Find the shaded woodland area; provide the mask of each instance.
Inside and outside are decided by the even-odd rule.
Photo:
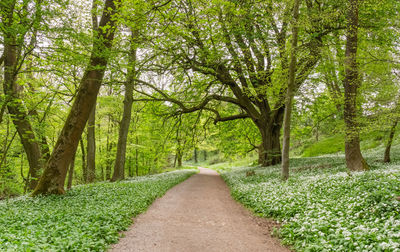
[[[185,160],[231,160],[250,155],[258,155],[257,163],[263,167],[282,163],[282,179],[289,178],[289,155],[304,156],[308,147],[333,136],[344,147],[349,171],[369,170],[368,164],[361,154],[360,139],[373,139],[375,145],[386,144],[384,162],[390,162],[390,148],[395,135],[398,119],[399,79],[399,3],[393,0],[377,1],[342,0],[266,1],[124,1],[120,0],[92,1],[34,1],[2,0],[1,5],[1,67],[0,128],[1,134],[0,193],[3,197],[31,191],[35,194],[61,194],[72,185],[107,180],[115,181],[134,176],[157,173],[169,168],[182,166]]]

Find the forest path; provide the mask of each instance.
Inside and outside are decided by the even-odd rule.
[[[170,252],[223,251],[272,251],[276,252],[289,250],[281,246],[278,241],[270,236],[271,222],[267,220],[255,217],[241,205],[232,199],[228,188],[216,171],[199,167],[200,173],[194,175],[182,183],[169,190],[162,198],[156,200],[147,211],[136,218],[133,225],[125,234],[118,244],[113,245],[110,251],[143,251],[147,252],[156,251]]]

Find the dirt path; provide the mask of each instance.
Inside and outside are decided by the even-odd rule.
[[[283,247],[268,234],[269,221],[254,217],[245,209],[231,198],[229,189],[217,173],[211,169],[199,168],[200,172],[167,192],[165,196],[155,201],[147,211],[136,218],[134,225],[128,230],[118,244],[113,245],[111,251],[143,251],[147,252],[156,251],[186,252],[237,251],[272,251],[276,252],[289,250]]]

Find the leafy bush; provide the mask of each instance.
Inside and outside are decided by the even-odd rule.
[[[400,202],[395,199],[400,193],[400,165],[384,165],[380,163],[373,163],[374,170],[362,173],[353,173],[350,177],[346,170],[342,156],[330,156],[332,157],[293,159],[291,163],[292,172],[290,180],[285,183],[280,180],[280,167],[260,168],[255,169],[255,176],[246,177],[246,172],[255,168],[242,168],[223,173],[222,176],[230,187],[233,197],[263,217],[272,217],[283,222],[279,234],[285,244],[291,245],[295,249],[301,251],[400,251]]]
[[[108,245],[117,242],[119,237],[119,231],[124,230],[132,223],[132,217],[142,212],[157,198],[163,195],[168,189],[184,180],[193,174],[194,170],[184,170],[156,175],[134,178],[130,180],[114,183],[105,182],[75,187],[64,195],[33,198],[26,196],[0,202],[0,251],[105,251]]]

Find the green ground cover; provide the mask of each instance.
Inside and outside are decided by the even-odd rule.
[[[160,174],[134,178],[124,181],[113,183],[105,182],[74,187],[64,195],[33,198],[26,196],[0,202],[0,251],[103,251],[107,249],[108,245],[117,242],[119,237],[119,231],[124,230],[132,223],[132,217],[146,210],[149,205],[157,198],[163,195],[170,188],[186,179],[196,172],[195,170],[182,170]]]
[[[309,158],[297,158],[291,160],[291,178],[285,183],[280,180],[280,166],[264,168],[256,167],[239,168],[221,171],[222,176],[229,186],[233,197],[261,216],[274,218],[282,223],[281,229],[277,232],[283,242],[298,251],[400,251],[400,201],[396,200],[400,193],[400,162],[396,160],[390,164],[384,164],[379,161],[382,156],[383,148],[370,150],[365,153],[372,169],[368,172],[347,174],[343,155],[337,155]],[[398,156],[400,149],[397,145],[393,151],[393,155]],[[255,176],[246,176],[246,171],[255,171]]]

